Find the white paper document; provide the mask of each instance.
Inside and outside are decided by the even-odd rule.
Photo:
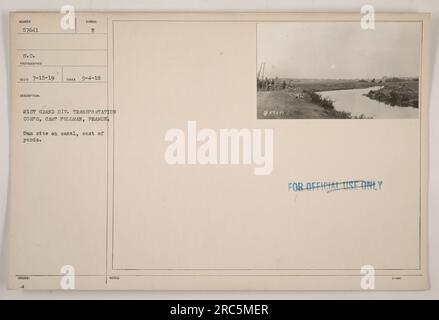
[[[372,28],[356,13],[142,13],[90,12],[72,13],[16,12],[10,14],[11,164],[9,203],[9,285],[11,289],[190,290],[420,290],[428,288],[427,251],[427,221],[429,42],[429,14],[377,14]]]

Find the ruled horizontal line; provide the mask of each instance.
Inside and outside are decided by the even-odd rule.
[[[65,49],[55,48],[46,49],[42,48],[18,48],[15,50],[20,51],[107,51],[107,49],[92,49],[74,48],[69,48]]]
[[[64,84],[68,83],[68,84],[72,83],[81,84],[100,83],[104,84],[108,82],[98,81],[86,81],[82,82],[72,81],[61,81],[63,82],[57,81],[51,81],[53,82],[47,81],[27,82],[22,82],[18,81],[17,83],[22,84],[33,84],[46,83],[50,83],[55,84],[53,83],[60,84]]]
[[[107,67],[107,65],[48,65],[40,64],[42,65],[37,64],[33,65],[29,64],[19,64],[18,67]]]
[[[128,275],[124,275],[119,274],[115,275],[108,275],[108,277],[112,277],[116,276],[121,278],[126,277],[152,277],[156,276],[167,277],[171,276],[176,277],[198,277],[196,276],[205,277],[203,276],[210,277],[364,277],[360,274],[356,275],[352,274],[338,274],[340,275],[332,274],[313,274],[315,275],[307,274],[168,274]],[[16,275],[16,277],[65,277],[66,275],[62,274],[58,275],[54,274],[37,274],[33,275]],[[377,277],[423,277],[423,274],[403,274],[401,275],[374,275]],[[77,277],[106,277],[106,275],[74,275]]]
[[[33,32],[27,32],[29,33],[24,32],[15,33],[18,35],[107,35],[107,33],[83,33],[85,32],[79,33],[74,32],[58,33],[53,33],[47,32],[49,33]]]

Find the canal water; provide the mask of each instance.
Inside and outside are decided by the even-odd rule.
[[[386,119],[407,118],[418,118],[419,113],[417,108],[409,107],[391,106],[365,96],[370,90],[377,90],[382,87],[370,87],[372,88],[360,89],[339,90],[319,92],[322,97],[326,97],[333,101],[334,108],[339,111],[349,112],[354,117],[364,116],[368,118],[382,118]]]

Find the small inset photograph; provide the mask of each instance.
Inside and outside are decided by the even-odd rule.
[[[422,26],[421,22],[375,22],[375,29],[362,29],[360,22],[308,22],[262,23],[257,26],[257,119],[378,119],[419,118],[419,103],[421,59],[421,42]]]

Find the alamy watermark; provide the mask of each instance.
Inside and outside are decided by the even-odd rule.
[[[166,131],[165,136],[165,141],[170,142],[165,151],[165,162],[171,165],[236,165],[240,164],[247,165],[254,165],[254,175],[271,175],[273,168],[273,129],[249,129],[245,128],[239,129],[232,128],[228,129],[219,129],[218,132],[210,128],[205,128],[198,130],[196,121],[188,121],[186,131],[178,128],[172,128]]]
[[[360,281],[360,285],[363,290],[374,290],[375,288],[375,268],[371,265],[366,265],[362,266],[361,271],[360,271],[363,276]]]
[[[73,6],[71,5],[65,5],[61,7],[60,12],[62,14],[60,22],[60,27],[64,30],[75,30],[76,28],[76,21],[75,10]]]
[[[74,290],[75,288],[75,270],[73,266],[69,265],[63,265],[60,271],[61,276],[60,285],[61,289],[66,290]]]
[[[373,6],[367,4],[362,6],[361,10],[361,14],[363,14],[363,15],[361,19],[361,28],[365,30],[374,30],[375,28],[375,10]]]

